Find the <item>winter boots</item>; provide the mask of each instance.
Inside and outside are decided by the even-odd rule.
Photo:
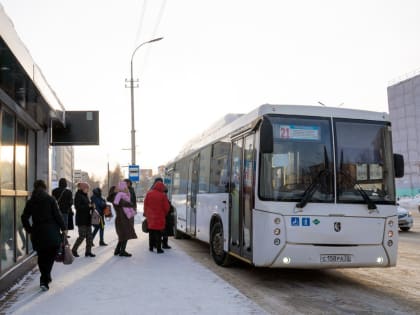
[[[129,253],[124,249],[126,249],[127,241],[119,241],[116,248],[115,247],[114,255],[119,255],[121,257],[130,257],[133,255]]]

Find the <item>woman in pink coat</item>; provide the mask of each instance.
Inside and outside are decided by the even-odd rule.
[[[149,232],[149,250],[153,252],[153,245],[155,245],[157,249],[157,253],[161,253],[165,252],[161,248],[161,233],[165,228],[165,218],[169,210],[170,206],[167,198],[164,192],[165,188],[164,184],[158,181],[153,187],[146,195],[144,202],[144,213],[147,219],[147,224]]]

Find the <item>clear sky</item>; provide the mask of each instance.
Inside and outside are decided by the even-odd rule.
[[[318,101],[330,106],[375,110],[388,111],[386,88],[392,80],[420,69],[420,0],[253,0],[87,0],[0,0],[6,12],[11,18],[17,31],[67,110],[99,110],[101,118],[100,134],[101,142],[100,147],[76,147],[76,166],[101,177],[105,175],[108,154],[111,165],[128,165],[131,159],[130,149],[130,90],[125,87],[125,79],[129,78],[131,55],[135,47],[144,41],[163,36],[164,40],[142,47],[134,56],[134,76],[140,80],[139,88],[135,90],[135,114],[138,150],[137,163],[143,168],[155,168],[174,157],[185,142],[227,113],[246,113],[264,103],[317,105]]]

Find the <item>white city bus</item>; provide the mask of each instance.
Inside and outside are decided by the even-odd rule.
[[[215,262],[220,265],[227,265],[233,256],[256,266],[295,268],[387,267],[396,265],[398,241],[398,220],[396,212],[395,177],[402,177],[405,168],[401,155],[392,153],[391,128],[387,113],[314,106],[264,105],[247,114],[241,115],[229,115],[198,137],[189,142],[180,154],[167,165],[165,179],[169,187],[169,197],[176,210],[176,230],[210,244],[210,252]]]

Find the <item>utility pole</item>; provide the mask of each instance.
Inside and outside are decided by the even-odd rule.
[[[134,80],[133,77],[133,59],[135,54],[139,48],[146,44],[147,44],[159,41],[163,39],[163,37],[159,37],[142,43],[134,49],[134,50],[131,57],[130,68],[130,80],[125,79],[127,80],[125,81],[130,83],[129,85],[131,92],[131,165],[136,165],[136,152],[135,127],[134,104],[134,88],[138,88],[138,84],[137,83],[134,87],[134,82],[138,83],[138,79]]]

